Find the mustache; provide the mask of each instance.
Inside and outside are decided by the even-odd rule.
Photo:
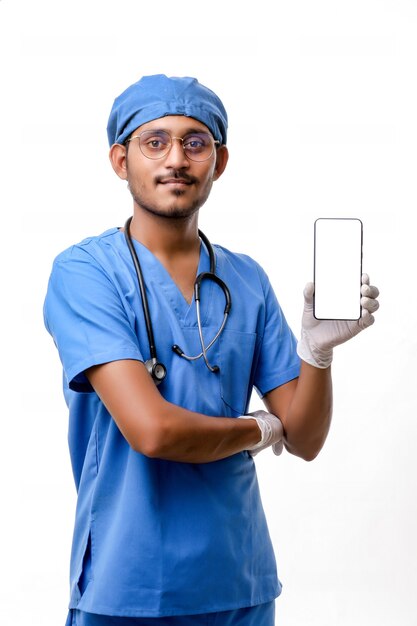
[[[174,179],[178,179],[187,183],[192,184],[198,182],[198,180],[196,177],[192,176],[187,173],[180,170],[171,170],[162,175],[158,176],[154,179],[156,183],[162,183],[168,180]]]

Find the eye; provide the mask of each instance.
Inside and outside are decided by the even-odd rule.
[[[163,132],[146,132],[141,135],[141,145],[145,150],[154,152],[163,151],[169,146],[170,142],[170,136]]]
[[[205,134],[193,134],[185,137],[183,141],[184,149],[188,150],[191,152],[200,152],[206,149],[210,144],[210,137]]]
[[[147,145],[153,148],[157,148],[161,146],[161,140],[159,139],[151,139],[147,141]]]

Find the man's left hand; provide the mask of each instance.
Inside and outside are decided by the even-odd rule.
[[[362,314],[360,319],[352,321],[336,320],[317,320],[313,313],[313,305],[314,283],[308,283],[304,291],[304,311],[302,321],[301,338],[296,349],[301,359],[316,367],[327,368],[331,363],[333,355],[333,348],[345,342],[355,336],[360,332],[374,323],[373,313],[380,307],[377,299],[379,292],[378,288],[370,285],[368,274],[362,274],[361,299]]]

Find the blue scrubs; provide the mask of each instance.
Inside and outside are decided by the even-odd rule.
[[[205,614],[182,616],[174,616],[159,618],[131,618],[102,616],[81,611],[75,610],[70,611],[66,626],[275,626],[275,605],[273,600],[272,602],[236,610],[221,612],[213,612]]]
[[[115,227],[100,236],[89,238],[61,253],[54,262],[44,308],[46,326],[55,341],[64,368],[64,391],[69,409],[69,446],[78,496],[71,562],[71,583],[70,608],[96,614],[129,617],[155,617],[206,614],[270,603],[282,591],[260,496],[254,461],[246,451],[212,463],[192,464],[153,459],[134,451],[123,437],[111,417],[89,384],[83,371],[94,365],[121,359],[147,360],[150,354],[136,274],[122,233]],[[232,292],[232,309],[223,334],[208,352],[211,363],[220,366],[220,373],[212,374],[201,359],[190,363],[173,352],[172,345],[178,343],[187,355],[200,353],[195,302],[188,304],[162,264],[141,244],[134,242],[143,269],[159,360],[167,366],[168,375],[158,389],[168,401],[205,415],[236,417],[247,412],[253,387],[262,395],[298,376],[299,368],[295,338],[289,328],[264,271],[250,258],[214,245],[218,273]],[[206,345],[215,334],[223,318],[224,296],[216,283],[204,282],[201,293],[201,316]],[[210,270],[207,250],[202,243],[198,272]]]

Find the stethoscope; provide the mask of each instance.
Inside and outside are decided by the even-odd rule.
[[[202,351],[197,355],[193,356],[186,355],[182,349],[176,344],[172,346],[172,350],[181,357],[193,362],[202,357],[207,367],[211,372],[216,373],[220,371],[218,366],[210,364],[207,357],[207,352],[219,337],[225,326],[231,307],[231,296],[227,285],[215,274],[216,262],[213,249],[208,239],[202,232],[197,230],[208,251],[210,262],[210,272],[203,272],[198,275],[194,283],[194,297],[196,304],[197,321],[199,337]],[[130,224],[133,217],[129,217],[125,224],[124,229],[125,238],[133,261],[138,281],[149,345],[150,359],[145,362],[145,366],[157,385],[163,381],[167,373],[165,365],[158,360],[156,350],[153,331],[143,275],[137,254],[133,244],[130,232]],[[200,288],[203,281],[213,281],[221,288],[225,297],[225,306],[223,319],[218,331],[209,344],[205,346],[202,330],[200,307]]]

